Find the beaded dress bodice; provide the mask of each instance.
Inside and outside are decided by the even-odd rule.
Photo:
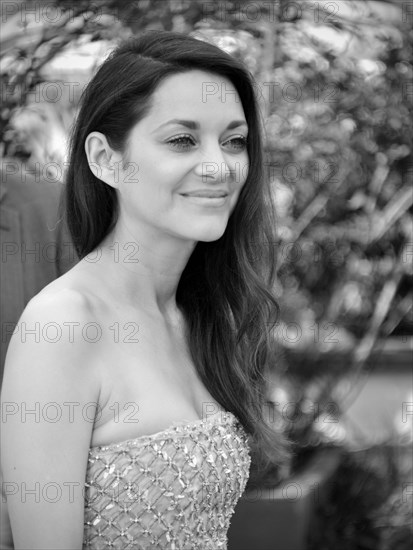
[[[235,506],[244,491],[248,479],[251,462],[247,435],[237,418],[230,412],[220,411],[203,419],[187,423],[177,423],[164,431],[104,447],[92,447],[89,451],[85,491],[85,517],[83,550],[115,549],[130,550],[164,549],[171,550],[227,550],[227,533]]]

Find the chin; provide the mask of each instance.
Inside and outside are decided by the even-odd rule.
[[[213,237],[198,239],[198,242],[213,242],[218,240],[222,237],[223,233],[221,234]]]
[[[193,228],[193,231],[190,232],[190,238],[196,241],[207,242],[212,242],[217,240],[221,238],[225,231],[228,223],[221,223],[211,224],[211,223],[206,227],[201,227]]]
[[[221,238],[225,232],[226,227],[219,231],[209,231],[205,232],[199,236],[196,240],[203,242],[212,242],[217,240]]]
[[[180,227],[181,231],[179,231],[180,236],[196,242],[212,242],[221,238],[224,234],[228,225],[229,216],[226,212],[226,215],[205,218],[200,216],[196,218],[192,216],[186,221],[185,226],[181,225],[183,220],[181,220]]]

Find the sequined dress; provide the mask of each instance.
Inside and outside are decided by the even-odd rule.
[[[176,423],[162,432],[103,447],[92,447],[89,451],[85,491],[84,550],[105,550],[109,549],[136,550],[158,549],[173,550],[227,550],[227,533],[235,506],[244,491],[249,475],[251,461],[247,434],[236,417],[228,411],[220,411],[203,419],[185,423]]]

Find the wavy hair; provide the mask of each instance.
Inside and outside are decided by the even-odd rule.
[[[252,462],[249,483],[253,484],[268,469],[280,466],[288,456],[288,445],[281,432],[268,421],[268,412],[275,412],[268,399],[268,373],[275,360],[274,345],[270,329],[278,319],[279,309],[273,291],[275,272],[274,230],[275,218],[267,180],[265,176],[262,137],[262,123],[254,91],[254,79],[243,64],[214,45],[183,34],[165,31],[149,31],[137,37],[130,38],[120,44],[102,64],[82,95],[81,107],[71,135],[69,163],[64,198],[68,226],[79,257],[83,258],[98,246],[115,225],[118,217],[118,201],[115,189],[102,183],[90,170],[85,151],[85,139],[94,130],[104,134],[113,149],[124,152],[130,130],[150,111],[152,96],[160,82],[171,75],[192,70],[204,70],[232,81],[240,97],[249,129],[247,148],[250,163],[248,175],[222,237],[213,242],[198,242],[183,272],[177,288],[176,301],[187,322],[189,348],[198,373],[209,392],[223,408],[235,414],[249,435]]]

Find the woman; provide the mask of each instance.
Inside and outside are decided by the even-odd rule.
[[[265,418],[266,377],[270,346],[267,326],[274,321],[278,307],[270,291],[273,276],[272,229],[267,189],[264,182],[260,122],[251,77],[242,64],[213,45],[176,33],[153,31],[121,44],[105,61],[86,89],[72,138],[66,190],[66,213],[80,262],[66,274],[49,285],[27,305],[8,350],[2,400],[9,404],[2,431],[2,458],[4,478],[8,485],[8,506],[16,548],[140,548],[209,549],[226,548],[227,532],[234,506],[247,485],[265,465],[280,463],[284,446]]]

